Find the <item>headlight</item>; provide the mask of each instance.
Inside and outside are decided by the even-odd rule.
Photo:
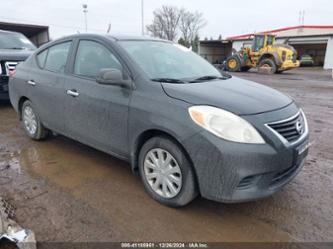
[[[242,118],[230,112],[217,108],[209,106],[194,106],[189,108],[189,113],[193,121],[200,126],[217,136],[226,140],[241,143],[259,144],[263,144],[266,142],[264,140],[258,132],[252,125]]]

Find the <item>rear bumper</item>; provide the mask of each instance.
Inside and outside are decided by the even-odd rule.
[[[301,170],[308,152],[309,135],[304,136],[300,141],[289,146],[284,145],[274,134],[267,130],[266,134],[272,138],[272,141],[265,139],[267,143],[259,145],[253,144],[243,144],[226,141],[217,137],[206,131],[203,131],[188,139],[183,143],[192,161],[197,177],[199,187],[202,197],[212,200],[226,203],[235,202],[243,202],[263,198],[269,196],[278,191],[295,177]],[[272,112],[272,116],[274,116],[282,111]],[[253,117],[254,120],[259,117]]]

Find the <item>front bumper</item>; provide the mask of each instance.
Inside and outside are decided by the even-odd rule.
[[[0,100],[9,100],[8,85],[8,80],[9,82],[8,76],[5,76],[1,75],[0,78]]]
[[[278,69],[282,71],[289,70],[291,69],[300,67],[300,62],[298,60],[295,62],[292,61],[292,60],[288,60],[284,62],[283,62],[280,68]]]
[[[259,131],[263,136],[267,143],[259,145],[234,143],[219,138],[206,131],[203,131],[188,139],[183,143],[191,159],[195,169],[201,195],[205,198],[222,202],[242,202],[261,198],[269,196],[276,192],[293,179],[301,169],[303,165],[308,152],[308,148],[309,135],[303,136],[301,140],[291,145],[286,145],[274,134],[270,130],[263,126]],[[298,111],[294,104],[284,109],[267,114],[254,115],[245,119],[260,122],[265,119],[269,122],[276,120],[276,117],[287,118]]]

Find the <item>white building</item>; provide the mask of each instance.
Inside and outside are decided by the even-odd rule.
[[[277,43],[286,43],[292,45],[297,51],[299,56],[306,54],[310,55],[313,57],[316,66],[322,66],[326,69],[333,69],[333,26],[295,26],[285,28],[266,31],[260,33],[276,34]],[[243,35],[229,37],[222,41],[200,41],[199,53],[208,60],[213,63],[220,62],[226,59],[231,53],[232,49],[239,50],[243,46],[249,46],[252,41],[251,36],[254,34],[245,34]]]

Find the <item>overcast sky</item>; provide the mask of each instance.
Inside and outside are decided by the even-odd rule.
[[[145,18],[144,16],[145,24],[151,23],[153,10],[165,4],[181,7],[194,11],[199,11],[203,13],[207,23],[200,33],[200,38],[209,37],[217,38],[220,34],[224,37],[246,33],[289,26],[298,25],[299,21],[299,14],[300,10],[305,10],[305,25],[333,25],[333,0],[258,0],[244,1],[236,0],[232,1],[216,0],[144,0]],[[5,0],[1,0],[0,15],[0,21],[4,21],[37,24],[46,25],[50,26],[50,33],[52,38],[57,38],[66,35],[78,32],[84,32],[84,18],[82,10],[82,3],[88,4],[88,31],[96,33],[105,33],[110,22],[112,26],[111,33],[118,34],[141,35],[141,0]]]

